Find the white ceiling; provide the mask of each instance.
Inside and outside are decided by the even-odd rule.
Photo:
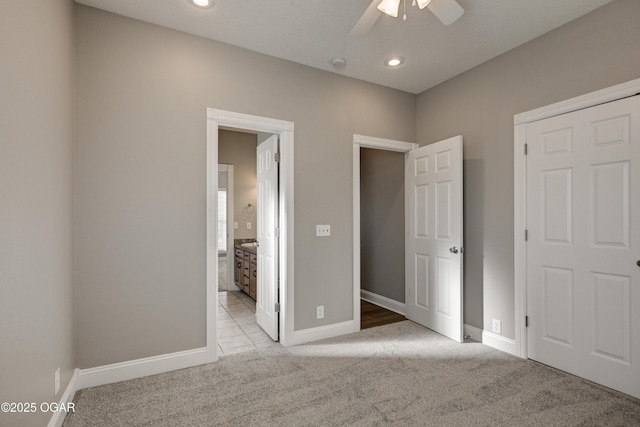
[[[444,26],[428,9],[420,10],[407,0],[407,21],[382,15],[371,32],[363,37],[353,37],[348,34],[372,0],[217,0],[213,8],[205,10],[198,9],[187,0],[75,0],[82,4],[281,58],[294,62],[417,94],[612,1],[608,0],[457,0],[466,11],[459,20],[450,26]],[[400,55],[407,60],[395,70],[384,66],[384,59],[393,55]],[[346,58],[347,66],[336,71],[330,62],[333,57]]]

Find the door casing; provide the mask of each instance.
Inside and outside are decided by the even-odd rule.
[[[514,354],[523,358],[528,358],[527,341],[527,330],[525,322],[525,317],[527,313],[527,255],[525,237],[525,233],[527,221],[526,212],[527,193],[526,188],[526,178],[527,174],[525,149],[526,137],[526,125],[532,122],[617,100],[640,93],[640,78],[617,85],[526,112],[514,116],[514,245],[515,323],[515,345]]]
[[[294,123],[286,121],[209,108],[207,109],[206,158],[206,256],[207,262],[206,285],[206,359],[208,363],[217,361],[217,311],[218,303],[217,280],[218,273],[217,252],[217,199],[218,177],[218,133],[221,126],[253,131],[279,135],[281,158],[279,172],[279,222],[280,234],[279,257],[280,285],[279,297],[280,307],[279,319],[280,325],[280,342],[285,346],[290,344],[294,329],[293,305],[294,269]]]

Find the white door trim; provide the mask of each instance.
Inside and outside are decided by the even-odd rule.
[[[527,311],[527,284],[526,280],[527,262],[527,255],[524,237],[527,222],[526,213],[526,178],[527,174],[525,150],[526,136],[526,125],[529,123],[631,96],[640,93],[640,78],[563,101],[515,115],[514,120],[514,252],[515,340],[515,354],[523,358],[528,358],[527,343],[527,331],[525,323],[525,318]]]
[[[218,131],[221,126],[275,134],[279,135],[281,157],[279,177],[280,181],[279,198],[279,210],[281,214],[279,220],[280,233],[279,258],[280,282],[280,343],[288,346],[294,330],[293,318],[294,265],[294,123],[286,121],[209,108],[207,108],[207,181],[206,185],[207,213],[206,217],[207,225],[206,239],[207,273],[206,310],[207,314],[206,333],[207,363],[217,361],[217,278],[218,274],[217,257],[217,203],[218,171]]]
[[[353,137],[353,320],[353,331],[356,332],[360,330],[360,320],[361,271],[360,266],[361,261],[360,232],[360,148],[370,148],[391,151],[406,153],[420,146],[416,143],[378,138],[354,134]]]

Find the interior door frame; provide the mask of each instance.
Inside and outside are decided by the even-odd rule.
[[[527,314],[527,251],[525,239],[525,231],[527,227],[526,204],[527,200],[526,181],[527,176],[525,146],[526,140],[526,125],[532,122],[614,101],[640,93],[640,78],[556,103],[515,115],[514,120],[514,258],[515,336],[515,355],[524,358],[528,358],[527,340],[528,340],[525,318]]]
[[[266,133],[277,134],[280,140],[279,189],[279,226],[280,230],[279,259],[279,276],[280,280],[279,297],[280,308],[279,319],[281,344],[289,346],[294,330],[294,301],[293,297],[294,285],[294,123],[287,121],[210,108],[206,109],[207,122],[206,139],[206,256],[207,263],[206,282],[206,355],[207,363],[218,361],[217,342],[217,313],[218,303],[217,280],[218,274],[217,251],[217,218],[218,158],[218,133],[221,126]]]
[[[361,166],[360,157],[360,148],[367,148],[406,153],[420,146],[416,143],[392,140],[354,134],[353,137],[353,306],[354,332],[360,331],[361,318],[360,305],[361,275],[361,236],[360,229],[361,223],[360,194],[360,170]],[[406,220],[405,222],[405,235],[406,233]]]

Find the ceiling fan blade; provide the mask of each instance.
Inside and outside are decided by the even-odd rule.
[[[382,12],[377,9],[377,7],[381,2],[381,0],[373,0],[364,13],[355,25],[351,31],[350,35],[358,37],[362,36],[369,32],[374,25],[377,21]]]
[[[464,13],[464,9],[454,0],[432,0],[427,6],[436,17],[441,20],[444,25],[449,25],[455,22]]]

